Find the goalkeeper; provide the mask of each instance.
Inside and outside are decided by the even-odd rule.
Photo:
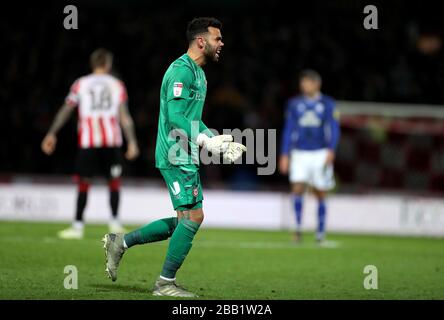
[[[192,241],[204,218],[202,206],[203,197],[199,173],[199,162],[198,151],[200,146],[217,155],[221,154],[226,162],[235,162],[247,149],[241,144],[232,142],[233,138],[229,135],[214,136],[201,119],[207,88],[207,82],[202,66],[209,62],[218,62],[223,45],[221,33],[221,23],[215,18],[195,18],[188,24],[187,35],[189,46],[187,53],[181,56],[170,65],[165,74],[161,85],[160,108],[155,156],[156,166],[160,171],[166,183],[174,209],[177,213],[177,217],[170,217],[155,221],[125,235],[109,233],[104,236],[106,259],[106,272],[114,282],[117,277],[117,268],[124,252],[129,248],[135,245],[165,240],[171,237],[166,257],[161,273],[154,286],[153,295],[161,296],[192,297],[196,296],[176,283],[176,274],[191,249]]]

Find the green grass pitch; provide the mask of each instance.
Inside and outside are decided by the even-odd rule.
[[[292,243],[290,234],[286,232],[203,229],[198,232],[191,251],[178,275],[178,282],[200,295],[200,299],[444,299],[444,239],[329,234],[328,241],[324,247],[315,246],[313,234],[304,234],[304,243],[298,246]],[[67,225],[44,223],[0,222],[0,299],[163,299],[151,296],[150,290],[160,271],[167,247],[167,241],[133,247],[125,254],[120,267],[118,280],[113,283],[104,274],[104,254],[101,239],[107,228],[102,225],[87,225],[85,240],[60,240],[56,238],[56,232]],[[78,272],[78,290],[68,290],[63,287],[65,265],[76,265]],[[363,285],[366,276],[363,272],[365,265],[375,265],[378,270],[378,290],[366,290]]]

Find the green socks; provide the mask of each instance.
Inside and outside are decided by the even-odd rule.
[[[162,277],[170,279],[174,279],[177,271],[180,267],[191,248],[192,244],[192,241],[200,226],[201,225],[197,223],[188,219],[181,219],[178,224],[170,240],[166,258],[161,274]]]
[[[191,248],[193,239],[199,228],[201,225],[188,219],[181,219],[178,223],[178,219],[174,217],[157,220],[136,230],[124,235],[124,240],[127,247],[129,248],[135,245],[164,240],[171,236],[166,258],[164,264],[161,274],[162,277],[170,279],[174,279],[177,271],[180,267]]]
[[[129,248],[137,244],[142,244],[146,243],[159,241],[164,240],[170,237],[173,233],[176,228],[177,224],[177,219],[178,218],[174,217],[157,220],[138,229],[127,234],[125,234],[124,239],[127,246]]]

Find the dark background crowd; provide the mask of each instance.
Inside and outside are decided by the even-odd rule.
[[[440,109],[444,101],[444,63],[442,45],[443,25],[439,10],[424,2],[387,1],[373,4],[378,8],[378,30],[366,30],[363,26],[365,1],[296,1],[292,2],[266,1],[213,1],[190,0],[181,2],[125,1],[74,1],[67,3],[56,1],[21,3],[4,7],[0,14],[0,37],[2,52],[0,82],[0,174],[4,177],[15,175],[69,175],[73,173],[76,150],[76,116],[59,133],[59,145],[53,157],[47,157],[40,151],[40,143],[74,80],[89,72],[89,54],[99,46],[114,52],[114,73],[125,82],[128,90],[130,111],[134,119],[142,155],[133,163],[126,163],[125,176],[140,178],[160,177],[154,166],[154,153],[159,105],[159,93],[162,76],[170,63],[187,50],[185,31],[188,21],[197,16],[215,16],[223,22],[222,32],[225,45],[220,63],[205,67],[208,83],[208,92],[203,119],[209,126],[218,130],[225,128],[277,129],[279,139],[286,99],[297,93],[297,73],[308,67],[318,70],[323,78],[323,91],[339,100],[394,102],[433,104]],[[221,167],[211,165],[202,170],[208,186],[225,186],[250,189],[276,189],[286,186],[286,178],[277,174],[261,178],[256,175],[256,165],[248,165]],[[78,30],[65,30],[63,7],[68,4],[76,5],[79,15]]]

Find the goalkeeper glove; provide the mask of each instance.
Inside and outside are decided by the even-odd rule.
[[[229,163],[233,163],[241,157],[243,153],[247,151],[247,147],[242,144],[235,142],[228,142],[228,146],[226,150],[223,154],[223,158],[229,162]]]
[[[209,151],[214,154],[220,154],[225,152],[229,146],[228,144],[229,142],[233,141],[233,137],[230,135],[219,135],[212,137],[211,138],[206,135],[202,133],[200,133],[197,137],[196,141],[198,145],[204,147]]]

